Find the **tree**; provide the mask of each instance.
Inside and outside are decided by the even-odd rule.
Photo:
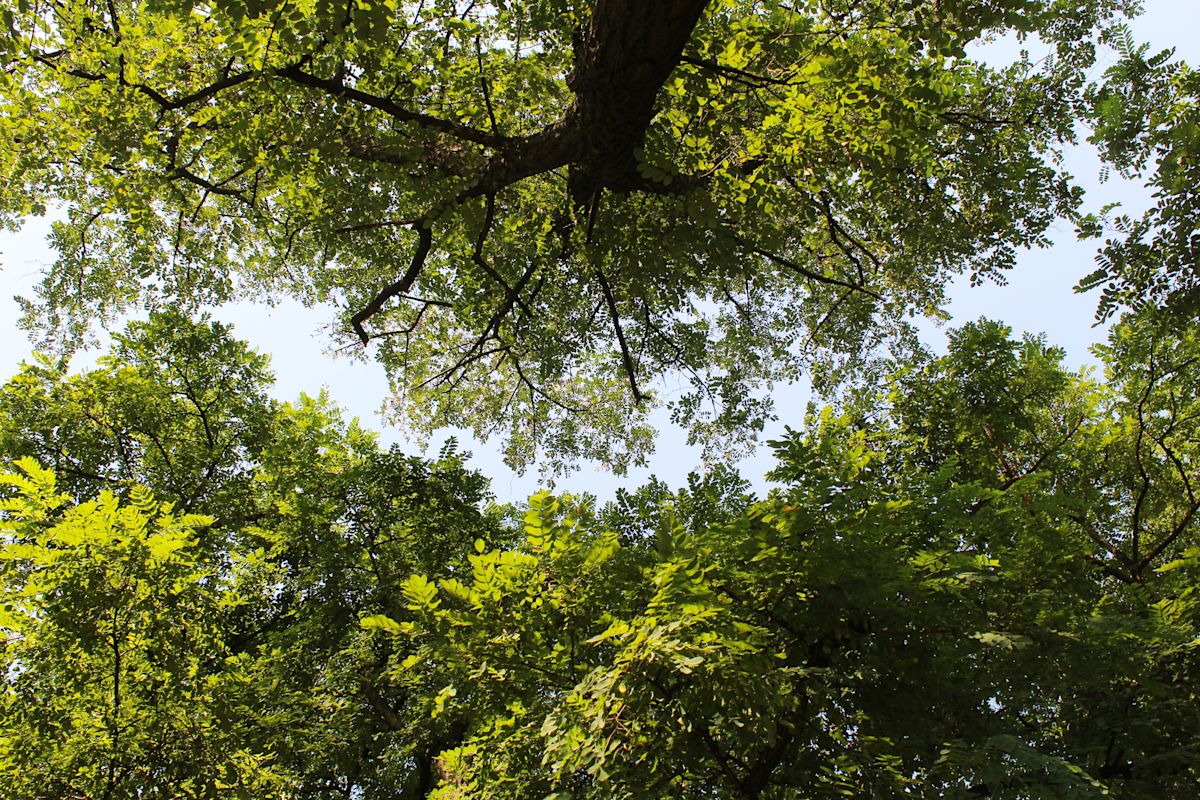
[[[0,389],[0,451],[8,458],[30,457],[53,469],[59,486],[80,502],[109,489],[125,495],[135,485],[145,486],[160,498],[170,499],[182,511],[216,515],[224,528],[236,529],[254,516],[250,465],[277,435],[281,408],[265,394],[272,380],[266,358],[232,336],[228,327],[205,321],[195,323],[173,311],[130,324],[125,333],[115,334],[110,354],[100,358],[96,368],[79,375],[68,374],[69,361],[38,356]]]
[[[1072,135],[1073,100],[1093,59],[1095,35],[1132,0],[834,0],[800,3],[711,0],[552,2],[246,2],[23,0],[4,9],[1,209],[9,221],[62,203],[68,215],[52,236],[59,253],[27,318],[63,346],[136,304],[198,306],[237,297],[286,296],[343,307],[337,336],[372,347],[393,378],[395,416],[417,431],[462,424],[483,437],[500,432],[513,466],[591,456],[622,470],[652,446],[646,415],[658,404],[657,381],[677,375],[686,389],[668,405],[699,442],[733,448],[754,436],[772,410],[758,389],[813,367],[819,382],[854,367],[858,354],[906,336],[908,314],[936,311],[949,275],[999,279],[1019,248],[1042,243],[1049,221],[1074,209],[1079,194],[1047,158]],[[993,70],[965,57],[968,44],[1004,32],[1039,36],[1056,49],[1056,60]]]
[[[401,584],[414,570],[446,577],[463,568],[472,540],[507,542],[500,509],[487,509],[485,481],[464,469],[451,447],[434,463],[380,450],[373,436],[347,422],[322,398],[305,398],[293,405],[267,400],[267,361],[218,325],[165,314],[131,326],[94,370],[77,375],[45,360],[27,366],[0,393],[0,456],[13,463],[0,509],[0,795],[13,798],[226,797],[338,797],[351,784],[365,797],[423,796],[421,779],[409,764],[443,748],[446,733],[415,714],[396,717],[392,685],[384,669],[389,649],[371,643],[358,618],[402,608]],[[33,458],[54,466],[64,477],[61,483]]]
[[[0,787],[9,798],[275,796],[280,782],[263,753],[245,749],[245,730],[225,703],[245,677],[236,661],[230,669],[220,627],[222,591],[229,585],[197,559],[196,530],[212,521],[196,515],[174,516],[139,486],[124,505],[108,491],[92,501],[69,507],[50,472],[23,458],[19,473],[2,476],[4,485],[19,491],[3,500],[4,521],[0,533],[0,583],[5,603],[0,618],[2,682],[0,737]]]
[[[1196,369],[1192,344],[1159,350],[1140,325],[1121,327],[1112,338],[1112,382],[1104,386],[1061,368],[1061,353],[1032,338],[1016,343],[1000,325],[985,322],[959,330],[947,356],[899,369],[889,392],[877,389],[811,415],[804,428],[777,444],[781,489],[764,502],[698,527],[664,506],[643,518],[647,536],[634,541],[600,525],[587,500],[539,495],[531,499],[521,547],[479,551],[470,575],[435,581],[416,575],[406,585],[406,616],[363,620],[397,642],[394,669],[412,686],[424,686],[431,714],[468,720],[464,744],[442,754],[439,798],[830,797],[1156,798],[1186,796],[1200,777],[1196,571],[1198,567],[1194,496]],[[685,510],[696,509],[693,488],[679,498]]]
[[[241,426],[228,398],[212,398],[210,422],[239,433],[237,463],[215,470],[196,507],[218,497],[220,514],[182,515],[123,477],[155,468],[160,491],[194,485],[170,467],[205,470],[203,425],[134,425],[124,411],[177,406],[153,420],[197,414],[176,381],[196,369],[265,375],[265,365],[219,326],[158,317],[133,329],[94,373],[72,376],[38,365],[25,370],[0,400],[6,447],[30,442],[72,477],[63,484],[23,455],[0,485],[0,793],[15,800],[137,797],[374,798],[719,797],[1161,798],[1187,796],[1200,778],[1200,615],[1197,475],[1200,341],[1149,313],[1124,318],[1102,352],[1109,369],[1104,382],[1063,369],[1060,351],[985,320],[953,332],[949,353],[893,364],[886,383],[846,392],[776,444],[778,489],[757,503],[729,471],[694,477],[676,494],[657,481],[598,511],[588,498],[535,494],[516,533],[450,452],[433,464],[383,451],[319,400],[259,406],[256,426]],[[146,349],[182,356],[170,366],[132,365]],[[165,454],[136,446],[158,431]],[[246,409],[263,386],[248,381]],[[40,415],[16,401],[37,398]]]

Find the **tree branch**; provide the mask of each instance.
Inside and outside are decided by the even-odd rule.
[[[757,798],[766,787],[773,772],[782,761],[792,741],[794,734],[790,726],[783,725],[776,735],[775,742],[762,750],[740,787],[745,796],[749,798]]]
[[[511,348],[507,348],[504,353],[513,365],[518,375],[519,380],[533,393],[539,395],[552,404],[570,413],[581,414],[586,414],[586,410],[574,407],[561,402],[533,383],[526,375],[518,358],[512,352]]]
[[[333,233],[350,233],[364,231],[370,231],[388,227],[413,226],[422,223],[423,216],[418,218],[396,219],[391,219],[383,220],[367,223],[362,223],[342,226],[334,229]]]
[[[475,40],[477,62],[479,73],[479,80],[493,136],[500,136],[498,127],[491,99],[491,94],[484,67],[481,48],[480,38],[477,36]]]
[[[178,98],[171,99],[149,86],[138,83],[130,83],[124,80],[123,71],[120,83],[139,92],[153,101],[164,111],[179,110],[193,104],[202,102],[225,90],[249,81],[256,76],[254,72],[243,72],[225,76],[209,85]],[[32,53],[32,58],[37,62],[57,71],[61,68],[56,62],[66,51],[58,51],[51,53]],[[68,75],[90,81],[104,81],[107,76],[102,73],[95,73],[75,68],[63,70]]]
[[[1124,565],[1131,568],[1135,567],[1135,562],[1118,547],[1105,539],[1083,515],[1071,515],[1070,518],[1079,524],[1085,533],[1093,542],[1111,555]]]
[[[1152,340],[1148,366],[1147,385],[1136,407],[1136,415],[1138,423],[1138,430],[1134,445],[1134,459],[1142,484],[1136,498],[1132,514],[1132,537],[1133,561],[1140,564],[1140,540],[1142,529],[1142,512],[1145,500],[1149,492],[1151,482],[1143,461],[1142,446],[1146,431],[1145,408],[1156,382],[1155,369],[1154,349],[1156,342]]]
[[[307,87],[321,90],[335,96],[349,98],[380,111],[400,121],[409,122],[450,135],[458,139],[494,148],[501,148],[513,142],[512,138],[481,131],[470,126],[404,108],[390,99],[374,95],[348,86],[339,78],[327,79],[318,77],[304,71],[296,64],[276,71],[277,75]]]
[[[681,62],[705,69],[757,89],[764,88],[771,85],[784,86],[796,85],[796,81],[791,78],[774,78],[726,65],[713,60],[699,58],[684,55],[679,58]]]
[[[532,311],[520,297],[518,292],[512,288],[502,276],[492,268],[483,255],[483,247],[489,234],[495,218],[495,193],[490,193],[485,196],[485,217],[478,236],[475,241],[471,259],[482,270],[505,290],[505,295],[510,308],[513,302],[521,306],[525,313],[532,316]],[[522,287],[527,279],[521,281]]]
[[[410,336],[419,326],[426,312],[432,307],[453,308],[453,304],[446,301],[417,297],[400,293],[399,297],[405,300],[411,300],[422,304],[416,316],[406,328],[379,332],[372,334],[371,339],[381,339],[399,335]],[[354,345],[348,345],[345,349],[348,349]]]
[[[178,110],[193,104],[202,102],[227,89],[237,86],[250,80],[254,77],[254,73],[245,72],[227,76],[201,89],[176,99],[170,99],[152,88],[143,84],[132,83],[128,85],[151,99],[164,110]]]
[[[833,285],[865,294],[881,302],[885,299],[880,295],[862,285],[848,282],[835,277],[818,274],[785,257],[758,247],[742,237],[734,236],[735,241],[748,250],[778,265],[794,271],[810,280],[828,285]]]
[[[182,178],[204,189],[211,194],[231,197],[250,205],[252,203],[246,198],[244,190],[227,188],[225,184],[244,174],[245,170],[223,180],[219,183],[215,183],[203,177],[192,172],[184,167],[178,166],[167,178],[173,180]]]
[[[635,401],[639,403],[647,399],[640,390],[637,383],[634,363],[621,325],[615,300],[610,286],[601,270],[597,267],[596,274],[603,292],[604,296],[621,350],[623,364]]]
[[[365,675],[359,674],[359,680],[363,693],[371,707],[378,713],[380,717],[392,731],[402,730],[404,726],[403,721],[399,714],[382,696],[375,687],[373,681]]]
[[[363,323],[379,312],[388,300],[399,295],[406,294],[422,271],[432,243],[432,233],[428,221],[422,220],[415,224],[418,235],[418,244],[409,267],[401,279],[383,289],[361,310],[351,318],[351,324],[364,346],[372,337],[364,330]]]
[[[1186,511],[1183,517],[1165,537],[1138,563],[1137,568],[1138,574],[1180,537],[1190,524],[1200,507],[1200,503],[1193,502]]]

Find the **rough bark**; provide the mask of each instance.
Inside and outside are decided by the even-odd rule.
[[[677,65],[708,0],[673,0],[669,2],[645,2],[641,0],[597,0],[591,23],[575,43],[575,71],[567,82],[577,98],[566,117],[574,132],[576,151],[569,184],[573,200],[583,205],[598,188],[629,192],[644,183],[636,171],[635,151],[643,144],[645,133],[655,113],[655,103],[663,84]]]
[[[537,134],[499,146],[495,155],[484,165],[475,184],[460,199],[491,194],[528,177],[568,166],[570,198],[578,207],[586,207],[597,190],[625,192],[643,189],[655,190],[638,173],[635,155],[656,112],[655,103],[664,83],[682,59],[682,54],[709,0],[672,0],[668,2],[646,2],[642,0],[597,0],[589,25],[577,35],[574,45],[574,69],[567,82],[576,99],[557,122]]]

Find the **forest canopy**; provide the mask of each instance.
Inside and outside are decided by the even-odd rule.
[[[694,477],[677,493],[655,481],[600,508],[586,496],[535,494],[522,512],[489,504],[484,483],[448,451],[430,463],[384,450],[319,397],[288,404],[267,400],[264,363],[220,326],[167,316],[134,327],[96,369],[73,375],[48,360],[26,366],[0,393],[0,449],[13,470],[0,480],[0,795],[11,798],[596,798],[1186,798],[1200,779],[1200,544],[1196,529],[1200,339],[1162,339],[1151,324],[1123,321],[1102,353],[1110,368],[1104,383],[1063,368],[1061,351],[985,320],[955,331],[948,354],[892,365],[885,383],[814,412],[775,446],[774,490],[760,500],[728,469]],[[196,389],[211,374],[222,374],[237,393]]]
[[[17,800],[484,800],[944,798],[1160,800],[1191,797],[1200,780],[1200,340],[1197,247],[1200,81],[1187,65],[1137,43],[1122,22],[1133,0],[606,0],[501,2],[0,0],[0,219],[13,228],[31,215],[53,213],[56,260],[24,310],[44,348],[0,389],[0,796]],[[269,360],[203,310],[228,300],[283,298],[335,307],[335,343],[379,360],[393,380],[392,412],[418,433],[453,424],[503,439],[510,464],[558,467],[585,456],[622,471],[649,452],[648,413],[665,404],[696,441],[727,452],[749,443],[770,416],[771,384],[810,376],[819,394],[771,446],[777,463],[763,492],[726,467],[625,488],[608,504],[584,494],[540,492],[520,506],[498,505],[452,441],[427,460],[387,448],[322,394],[274,400]],[[937,315],[952,276],[996,281],[1063,219],[1101,243],[1095,269],[1079,273],[1109,331],[1096,370],[1072,371],[1052,343],[983,318],[952,330],[944,353],[915,337],[913,315]],[[1154,193],[1144,213],[1088,208],[1059,156],[1085,135],[1111,170],[1144,180]],[[1039,45],[1049,55],[997,66],[973,59],[974,45],[1004,36]],[[93,368],[71,371],[70,354],[103,324],[121,328]]]
[[[455,425],[502,438],[511,466],[553,465],[584,456],[622,470],[652,449],[649,411],[666,405],[695,441],[728,451],[751,442],[773,412],[767,387],[806,375],[825,388],[861,371],[868,355],[908,346],[912,314],[937,314],[952,276],[1001,281],[1021,249],[1044,244],[1051,221],[1080,214],[1080,193],[1056,161],[1084,111],[1083,91],[1100,43],[1117,41],[1132,0],[831,0],[793,3],[716,0],[553,2],[251,2],[24,0],[5,6],[0,93],[0,211],[10,223],[54,207],[66,216],[53,229],[57,259],[27,309],[27,323],[52,347],[68,350],[98,324],[143,306],[195,309],[237,298],[291,298],[338,307],[334,342],[379,360],[392,378],[392,418],[418,433]],[[994,67],[970,57],[971,45],[1005,35],[1037,40],[1052,55]],[[1155,143],[1114,118],[1128,111],[1097,93],[1094,112],[1108,119],[1122,166],[1144,159]],[[1125,270],[1116,265],[1088,283],[1118,283]]]

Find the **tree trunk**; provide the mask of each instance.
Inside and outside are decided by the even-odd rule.
[[[578,151],[572,167],[571,194],[576,203],[586,203],[598,188],[626,191],[643,183],[636,170],[635,150],[643,145],[646,130],[655,115],[656,98],[669,75],[676,66],[709,0],[670,0],[662,3],[643,0],[597,0],[589,27],[574,42],[575,70],[567,82],[577,97],[567,116],[576,132]]]
[[[574,45],[574,68],[567,81],[576,98],[558,122],[531,136],[501,148],[483,169],[477,182],[463,197],[491,194],[528,177],[568,165],[570,197],[577,207],[586,207],[597,190],[628,191],[650,188],[638,173],[635,152],[643,144],[646,130],[655,115],[656,101],[661,88],[677,64],[709,0],[597,0],[589,25],[578,33]]]

